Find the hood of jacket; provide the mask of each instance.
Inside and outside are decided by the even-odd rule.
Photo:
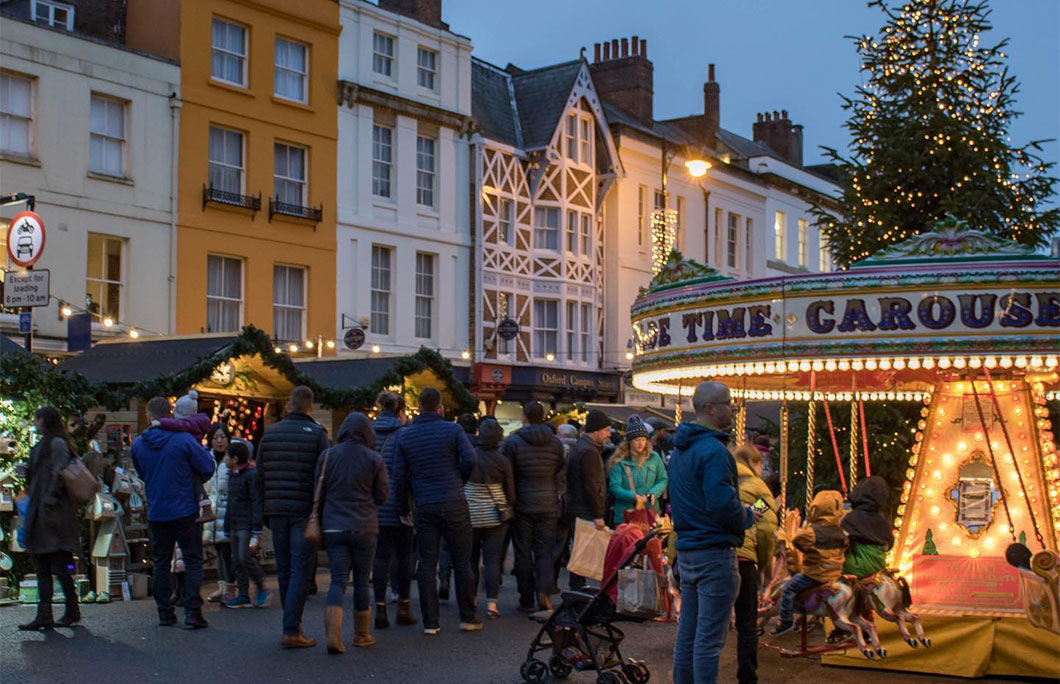
[[[496,449],[504,439],[503,429],[495,420],[483,420],[479,426],[479,431],[475,443],[477,445],[487,449]]]
[[[674,446],[679,449],[686,449],[693,444],[701,439],[712,437],[719,440],[723,445],[727,445],[730,437],[729,433],[719,431],[713,428],[700,423],[681,423],[677,429],[674,438]]]
[[[379,414],[372,423],[372,428],[379,433],[389,433],[394,431],[403,426],[399,418],[394,413],[387,411]]]
[[[850,497],[852,508],[843,518],[841,525],[844,531],[854,540],[889,547],[894,543],[893,530],[889,520],[880,513],[880,509],[886,505],[889,493],[887,483],[882,477],[872,476],[858,483],[851,492]]]
[[[807,522],[833,526],[838,525],[842,514],[842,496],[837,490],[824,490],[815,495],[811,502]]]
[[[548,444],[557,439],[555,434],[550,427],[543,423],[539,424],[525,426],[516,431],[517,435],[528,444],[535,446],[543,446]]]
[[[165,449],[171,440],[182,434],[187,433],[170,432],[157,428],[149,428],[140,435],[141,440],[152,450],[160,450]]]
[[[374,450],[375,445],[375,436],[371,420],[363,413],[355,412],[348,415],[341,425],[337,434],[337,442],[343,442],[350,441]]]
[[[849,499],[854,510],[861,510],[873,514],[877,513],[886,505],[889,493],[886,481],[881,476],[871,476],[858,483],[850,493]]]

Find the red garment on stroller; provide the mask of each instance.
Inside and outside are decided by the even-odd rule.
[[[605,555],[603,576],[601,586],[606,588],[605,593],[613,602],[617,604],[618,581],[612,581],[620,565],[633,550],[636,543],[645,536],[645,531],[642,527],[635,524],[625,523],[617,527],[608,545]],[[663,575],[662,552],[662,545],[659,537],[655,537],[648,542],[644,548],[643,554],[647,555],[653,569],[658,575]]]

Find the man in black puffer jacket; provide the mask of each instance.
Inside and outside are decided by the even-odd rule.
[[[535,593],[539,610],[551,610],[551,603],[549,597],[553,584],[553,554],[559,516],[559,483],[565,464],[563,446],[551,428],[544,424],[544,408],[539,402],[529,401],[523,407],[523,426],[505,442],[504,453],[512,463],[516,486],[516,505],[512,536],[515,552],[515,565],[520,602],[519,611],[534,612]]]
[[[258,448],[256,476],[266,522],[272,533],[275,552],[280,596],[284,611],[282,645],[286,648],[314,647],[316,641],[302,635],[301,622],[310,574],[316,554],[304,537],[305,523],[312,507],[314,491],[314,472],[319,455],[330,445],[325,429],[310,416],[313,406],[313,392],[309,387],[300,386],[293,388],[288,404],[288,412],[284,419],[266,428]]]

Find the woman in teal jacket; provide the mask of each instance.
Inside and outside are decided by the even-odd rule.
[[[661,511],[659,501],[666,491],[668,479],[665,465],[658,453],[651,449],[648,439],[648,428],[638,416],[633,415],[627,424],[625,439],[619,446],[607,464],[609,488],[614,497],[614,517],[613,522],[614,526],[624,523],[624,511],[635,508],[638,502],[643,503],[643,507],[654,510],[658,515]]]

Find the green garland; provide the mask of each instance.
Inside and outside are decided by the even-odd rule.
[[[475,412],[479,401],[454,377],[452,364],[436,351],[422,347],[415,354],[395,359],[393,367],[371,385],[351,388],[338,388],[321,385],[317,380],[302,371],[286,352],[276,352],[273,342],[265,332],[248,324],[232,342],[212,355],[200,359],[181,372],[122,387],[112,387],[104,383],[93,383],[77,373],[62,373],[52,366],[41,363],[35,355],[8,355],[3,358],[0,379],[0,396],[26,396],[31,388],[41,397],[67,414],[81,415],[90,408],[101,406],[109,410],[121,410],[132,399],[147,399],[154,396],[171,396],[181,394],[207,379],[220,364],[245,356],[258,355],[267,366],[277,371],[294,385],[304,385],[313,389],[317,403],[330,408],[348,408],[362,411],[371,408],[379,392],[388,387],[403,384],[406,377],[428,370],[444,382],[446,392],[456,405],[455,412]]]

